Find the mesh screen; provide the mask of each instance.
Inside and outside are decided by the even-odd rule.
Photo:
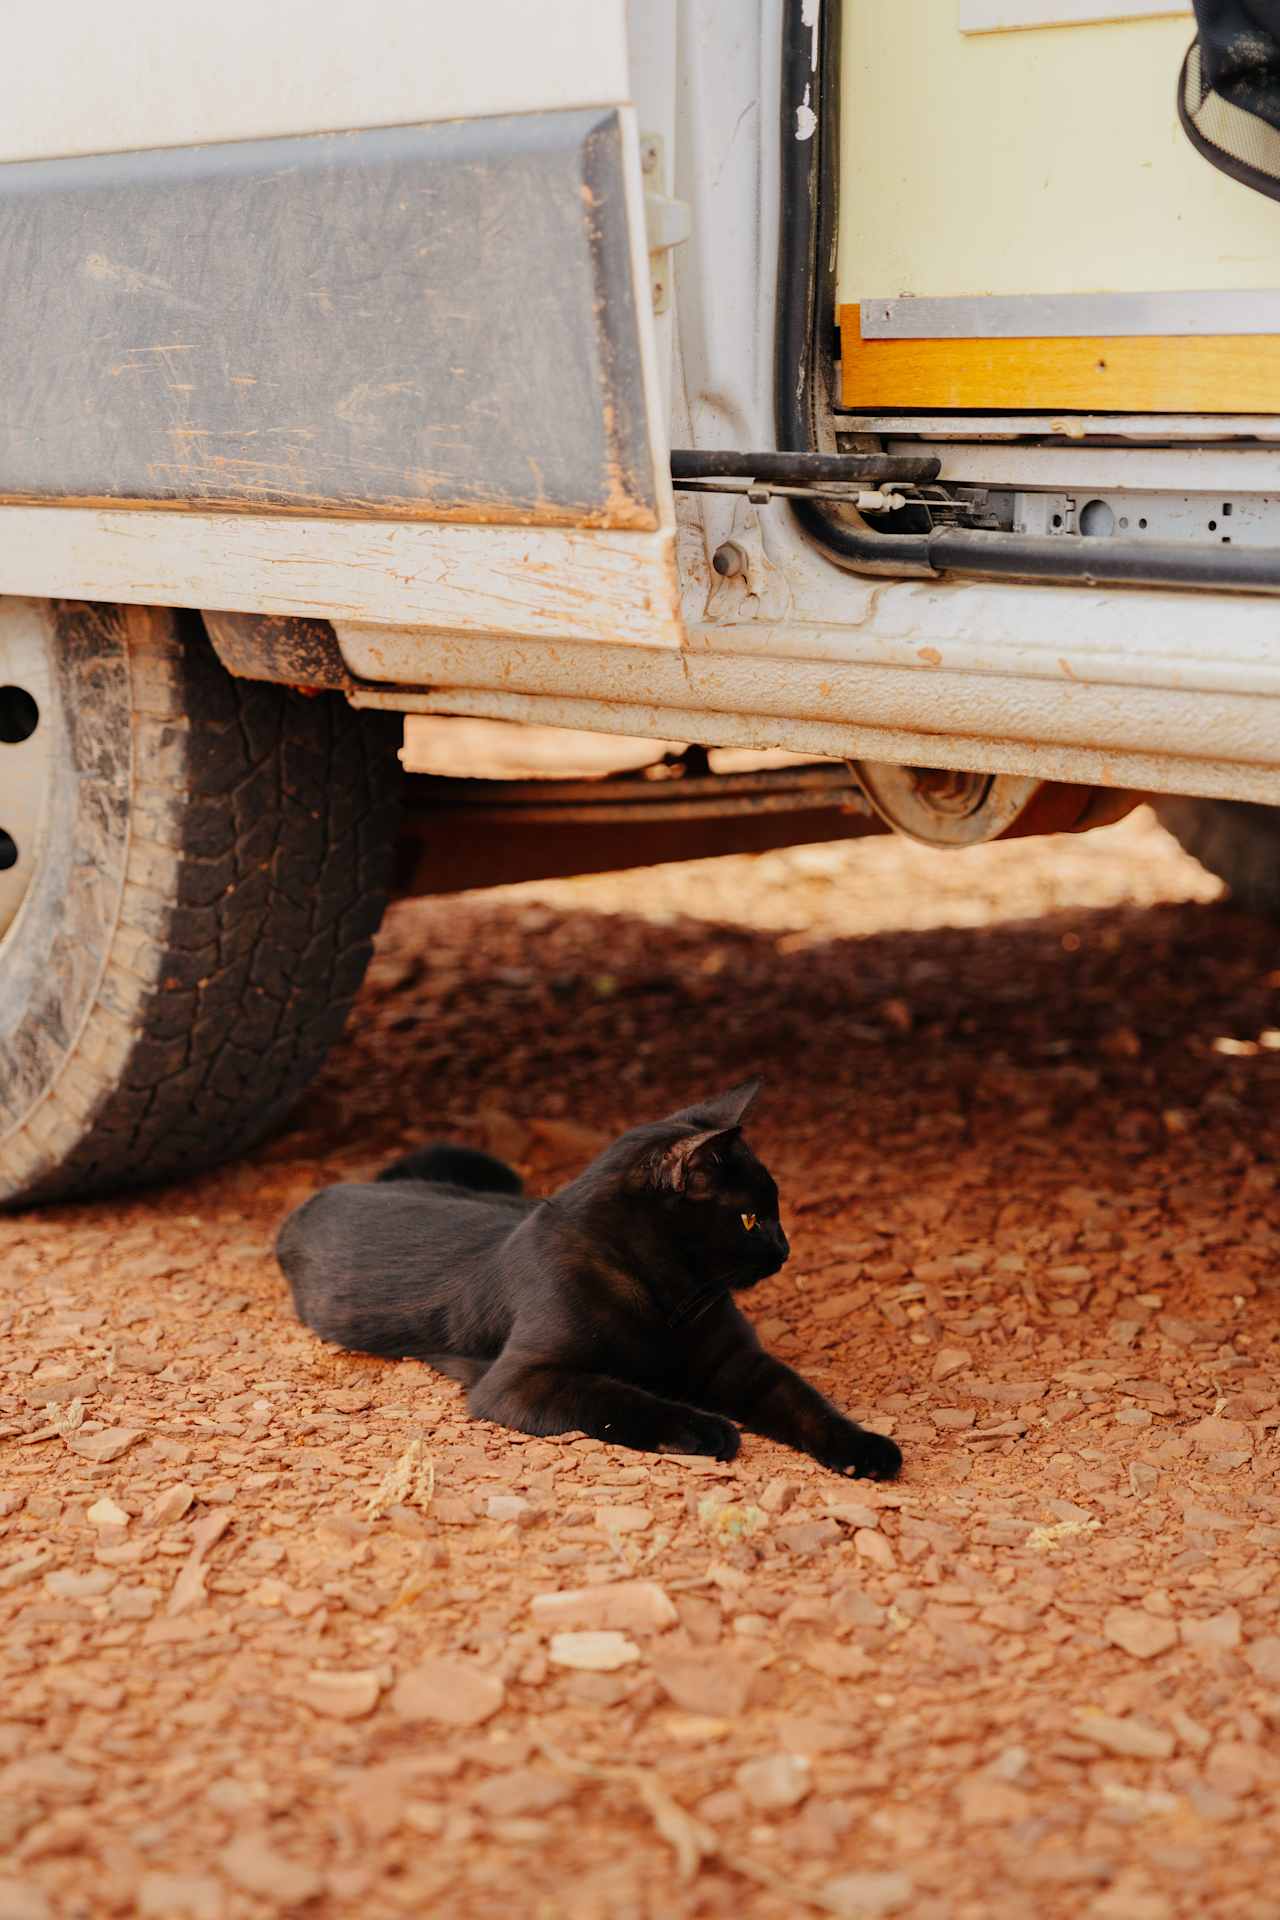
[[[1188,137],[1205,158],[1237,180],[1273,198],[1280,199],[1280,0],[1195,0],[1199,36],[1190,49],[1183,66],[1179,89],[1179,115]]]

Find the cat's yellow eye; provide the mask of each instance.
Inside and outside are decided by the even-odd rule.
[[[740,1217],[745,1228],[749,1231],[755,1229],[757,1222],[757,1216],[753,1213],[743,1212]]]

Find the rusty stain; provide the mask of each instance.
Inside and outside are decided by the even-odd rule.
[[[1064,658],[1059,657],[1058,665],[1065,676],[1073,680],[1077,678],[1069,662]]]
[[[924,646],[917,650],[918,658],[928,666],[940,666],[942,662],[942,654],[936,647]]]
[[[638,505],[613,515],[601,508],[550,507],[508,502],[443,503],[417,497],[398,498],[390,495],[380,500],[289,496],[266,481],[256,483],[245,480],[239,494],[216,490],[182,495],[51,495],[0,488],[0,506],[87,509],[132,512],[174,512],[283,517],[449,524],[595,532],[652,532],[660,528],[656,513]],[[171,469],[180,480],[192,480],[195,469],[179,462]],[[202,434],[204,429],[168,428],[170,434]]]

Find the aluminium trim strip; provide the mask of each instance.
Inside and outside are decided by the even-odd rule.
[[[915,296],[864,299],[858,307],[863,340],[1244,336],[1280,333],[1280,289],[1132,293],[1100,293],[949,297]]]

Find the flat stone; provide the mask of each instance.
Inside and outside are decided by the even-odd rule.
[[[738,1787],[752,1807],[764,1812],[783,1810],[796,1806],[806,1798],[812,1786],[811,1763],[803,1756],[782,1752],[743,1762],[736,1770],[735,1779]]]
[[[100,1464],[112,1462],[123,1455],[141,1437],[141,1430],[117,1427],[90,1434],[75,1432],[64,1435],[64,1442],[68,1449],[82,1458]]]
[[[243,1833],[221,1850],[217,1860],[227,1878],[242,1891],[285,1907],[301,1905],[317,1896],[323,1888],[323,1878],[319,1872],[275,1850],[262,1833]]]
[[[1080,1734],[1109,1752],[1126,1757],[1161,1760],[1170,1758],[1175,1750],[1175,1740],[1172,1734],[1137,1718],[1113,1716],[1091,1708],[1084,1708],[1077,1711],[1076,1724]]]
[[[612,1672],[637,1661],[640,1656],[638,1647],[624,1633],[608,1630],[564,1631],[552,1636],[548,1656],[553,1665],[590,1672]]]
[[[616,1582],[536,1596],[530,1607],[535,1624],[548,1630],[615,1629],[626,1631],[658,1631],[677,1623],[677,1612],[664,1590],[653,1582],[635,1580]]]
[[[887,1570],[895,1566],[895,1558],[892,1546],[883,1533],[864,1528],[856,1531],[853,1537],[854,1548],[858,1556],[869,1563]]]
[[[596,1508],[594,1516],[595,1524],[607,1532],[619,1534],[644,1531],[652,1524],[653,1514],[648,1508],[636,1505],[607,1505]]]
[[[1007,1824],[1025,1817],[1029,1806],[1028,1796],[1016,1786],[983,1775],[961,1783],[958,1794],[960,1817],[966,1826],[998,1825]]]
[[[826,1883],[822,1889],[823,1897],[838,1915],[848,1915],[848,1920],[879,1920],[879,1916],[897,1913],[911,1900],[914,1888],[912,1880],[904,1872],[879,1872],[863,1871],[843,1875]]]
[[[1178,1642],[1178,1628],[1172,1621],[1160,1618],[1139,1608],[1115,1607],[1108,1611],[1102,1623],[1102,1630],[1106,1638],[1136,1658],[1148,1659],[1166,1651]]]
[[[306,1676],[297,1697],[315,1712],[324,1716],[345,1720],[362,1718],[374,1711],[382,1687],[376,1671],[358,1669],[339,1671],[315,1669]]]
[[[575,1791],[572,1782],[546,1770],[529,1767],[499,1773],[474,1788],[470,1796],[470,1804],[491,1818],[510,1818],[545,1812],[569,1799]]]
[[[685,1712],[719,1718],[733,1718],[744,1710],[751,1695],[752,1671],[727,1657],[704,1650],[697,1654],[659,1653],[652,1660],[652,1671],[667,1697]]]
[[[137,1894],[137,1911],[142,1920],[188,1920],[220,1920],[226,1908],[226,1896],[222,1885],[210,1875],[153,1871],[144,1874],[139,1882]]]
[[[1229,1650],[1239,1646],[1242,1636],[1241,1615],[1234,1609],[1227,1609],[1203,1619],[1184,1619],[1181,1623],[1181,1638],[1187,1646],[1210,1651]]]
[[[127,1526],[131,1516],[109,1496],[103,1496],[87,1509],[86,1517],[91,1525],[97,1528],[117,1527],[122,1528]]]
[[[409,1724],[424,1722],[456,1726],[474,1726],[488,1719],[502,1707],[506,1692],[502,1681],[493,1674],[460,1659],[440,1657],[427,1660],[404,1674],[395,1685],[389,1700],[393,1711]]]
[[[1243,1656],[1246,1663],[1258,1678],[1270,1684],[1280,1685],[1280,1636],[1271,1635],[1261,1637],[1253,1641],[1246,1647]]]

